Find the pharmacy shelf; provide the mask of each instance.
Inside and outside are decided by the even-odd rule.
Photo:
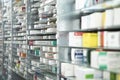
[[[58,67],[55,65],[51,65],[43,63],[40,62],[35,60],[36,62],[40,63],[39,66],[40,67],[38,67],[35,65],[33,65],[24,61],[20,61],[27,64],[28,65],[35,67],[35,68],[39,68],[41,70],[53,73],[54,75],[57,74],[50,71],[51,70],[48,70],[44,69],[46,70],[42,69],[41,64],[42,66],[51,67]],[[34,61],[34,60],[33,59],[33,61]]]
[[[47,5],[55,5],[56,3],[56,1],[54,0],[47,0],[43,3],[45,4],[41,4],[40,7],[43,7]]]
[[[29,64],[31,63],[26,63],[26,64],[36,68],[39,70],[40,70],[40,72],[47,72],[52,74],[50,75],[56,75],[56,73],[52,72],[52,70],[48,68],[51,67],[52,67],[52,65],[42,64],[41,63],[39,67],[38,67],[34,65]],[[37,71],[35,70],[34,70],[30,69],[35,72]],[[43,67],[41,67],[41,65],[44,66],[44,70]],[[21,65],[24,66],[26,65]],[[54,66],[53,65],[53,67],[54,67]],[[43,74],[43,75],[44,75],[45,74]],[[42,74],[42,73],[41,73],[41,74]]]
[[[16,41],[12,42],[15,44],[25,45],[27,44],[20,42]]]
[[[13,35],[13,37],[23,37],[27,35],[25,35]]]
[[[26,12],[19,13],[17,10],[14,10],[14,7],[17,8],[21,7],[20,8],[24,7],[23,0],[22,2],[20,1],[16,2],[13,0],[9,0],[13,2],[10,3],[11,7],[12,5],[11,9],[12,7],[11,11],[12,10],[11,14],[12,14],[10,19],[12,24],[10,24],[10,30],[6,29],[6,33],[8,33],[8,31],[11,32],[11,35],[7,35],[9,36],[5,37],[6,41],[3,43],[9,44],[11,45],[6,46],[6,49],[4,50],[7,50],[7,48],[11,47],[11,50],[8,52],[11,52],[12,59],[13,59],[17,60],[16,59],[21,57],[17,56],[17,50],[15,49],[19,49],[18,48],[23,51],[25,51],[26,55],[27,53],[27,58],[26,56],[25,60],[35,60],[39,62],[40,62],[40,57],[38,57],[39,59],[36,58],[36,56],[34,57],[29,56],[28,51],[28,50],[32,50],[30,48],[31,45],[28,45],[29,42],[27,42],[31,40],[31,39],[28,39],[28,36],[30,35],[34,36],[39,35],[41,36],[50,35],[48,36],[52,35],[56,35],[56,32],[51,32],[47,33],[49,32],[37,34],[32,33],[34,34],[30,34],[29,35],[30,30],[41,30],[49,28],[53,28],[49,26],[47,26],[43,28],[29,29],[29,26],[33,26],[32,25],[31,23],[33,22],[34,24],[34,20],[31,20],[31,17],[28,16],[32,16],[34,17],[34,13],[33,15],[31,14],[32,12],[31,13],[32,9],[36,8],[35,7],[35,4],[41,1],[39,0],[33,0],[33,3],[31,0],[31,2],[28,0],[26,4],[25,3],[26,11]],[[17,22],[17,19],[13,18],[16,17],[19,16],[24,16],[26,19],[26,30],[24,26],[22,29],[22,25]],[[29,80],[28,76],[29,77],[27,74],[27,78],[24,78],[22,74],[21,76],[21,73],[18,73],[14,71],[14,68],[11,69],[15,74],[15,78],[14,75],[10,75],[12,76],[12,79],[9,80],[20,80],[16,78],[18,76],[19,76],[25,79],[25,80]],[[57,40],[55,39],[32,39],[32,40],[43,41],[48,41]],[[45,1],[45,4],[43,6],[51,4],[53,4],[53,2],[50,2],[53,0],[51,0]],[[47,45],[43,45],[39,44],[40,48],[42,46],[46,46],[55,47],[57,46]],[[14,67],[15,65],[14,63],[15,62],[11,60],[9,61],[13,63],[12,64],[14,64],[14,65],[13,65],[9,67]],[[24,35],[18,35],[20,33],[27,33]],[[26,47],[25,48],[21,48],[19,47],[25,46],[26,44]],[[8,21],[7,17],[5,18],[6,22]],[[45,73],[42,74],[46,75],[46,74],[48,75],[48,73],[43,72]],[[28,69],[29,66],[24,66]],[[48,16],[51,16],[51,14],[48,14]],[[50,76],[51,78],[52,80],[53,76],[53,74],[52,77]],[[26,38],[24,38],[22,37],[26,36]],[[10,57],[7,54],[8,58]],[[54,79],[54,80],[58,80],[56,79],[58,78]],[[42,7],[37,7],[40,8]],[[57,76],[54,76],[54,78],[55,77]],[[22,80],[24,79],[19,79]],[[14,35],[15,33],[16,35]],[[50,74],[49,72],[49,76]],[[40,21],[39,22],[40,24]]]
[[[36,76],[42,80],[46,80],[44,76],[45,75],[38,75]],[[34,74],[35,73],[28,72],[28,75],[29,73],[32,77]]]
[[[39,2],[39,0],[33,0],[29,2],[33,3],[32,4]]]
[[[6,34],[5,38],[11,38],[11,36],[7,35]]]
[[[39,57],[49,60],[60,61],[58,59],[50,58],[45,57],[41,56]]]
[[[52,41],[57,39],[28,39],[29,41],[33,40],[31,41]]]
[[[12,31],[10,29],[6,29],[3,31]]]
[[[59,47],[63,48],[61,47],[66,48],[72,48],[85,49],[98,50],[105,50],[108,51],[106,50],[111,51],[120,51],[120,48],[116,47],[95,47],[97,48],[93,47],[95,48],[91,47],[81,47],[69,46],[63,46],[59,45],[61,46],[57,46]]]
[[[27,48],[21,48],[20,46],[21,49],[28,50]],[[16,47],[13,47],[13,49],[16,49]]]
[[[40,75],[38,75],[36,76],[42,78],[42,80],[46,80],[45,77],[48,77],[54,80],[57,80],[56,74],[54,74],[48,71],[45,71],[41,70],[41,72],[33,71],[36,72]],[[35,74],[28,72],[33,75]]]
[[[71,80],[76,80],[75,76],[65,76],[61,75],[61,77],[65,79],[66,80],[66,79]],[[106,79],[97,79],[100,80],[108,80]]]
[[[7,42],[9,41],[3,43],[7,44],[10,44],[12,42]]]
[[[43,47],[41,46],[53,47],[58,47],[55,45],[42,45],[38,44],[34,44],[29,46],[40,46]]]
[[[115,0],[109,0],[111,1],[106,1],[102,3],[95,5],[92,6],[87,8],[82,9],[80,10],[84,12],[87,11],[85,12],[90,11],[95,12],[99,11],[103,10],[101,11],[111,9],[115,8],[120,7],[120,4],[118,0],[114,1]]]
[[[106,28],[99,28],[87,29],[74,30],[70,30],[58,31],[61,32],[92,32],[105,31],[120,31],[120,25],[118,26],[109,26]]]
[[[39,35],[37,36],[42,35],[40,36],[45,35],[56,35],[56,33],[41,33],[39,34],[30,34],[27,36],[36,36]]]
[[[38,58],[35,57],[31,57],[33,58],[28,58],[28,60],[34,60],[32,61],[40,62],[40,58],[36,57]]]
[[[33,54],[29,54],[27,55],[33,56],[39,58],[41,57]]]
[[[28,29],[31,30],[43,30],[49,28],[53,28],[51,27],[47,26],[49,27],[44,27],[36,28]],[[36,24],[36,23],[35,22],[35,24]]]
[[[48,76],[48,74],[54,76],[55,78],[56,74],[57,73],[54,73],[49,70],[41,70],[47,73]]]
[[[57,80],[56,74],[50,72],[46,70],[40,70],[43,72],[39,74],[41,74],[45,76],[46,77],[48,77],[54,80]],[[39,73],[39,72],[38,71],[38,73]]]
[[[65,79],[72,80],[76,80],[75,76],[65,77],[67,76],[59,75],[60,76]]]
[[[16,32],[20,33],[25,33],[27,31],[25,30],[21,30]]]
[[[77,19],[81,17],[79,16],[84,16],[92,13],[97,12],[105,11],[106,10],[115,8],[120,7],[120,4],[118,0],[113,1],[115,0],[109,0],[111,1],[106,1],[102,3],[94,5],[90,7],[88,7],[78,10],[72,11],[69,13],[64,13],[64,15],[60,15],[57,17],[73,17]]]
[[[120,74],[120,68],[111,70],[107,69],[96,68],[91,66],[90,65],[89,60],[88,58],[88,63],[79,63],[71,61],[71,57],[72,59],[73,55],[76,56],[77,52],[77,49],[83,49],[91,50],[108,51],[120,51],[120,47],[90,47],[74,46],[69,46],[69,40],[67,39],[71,38],[69,36],[69,32],[84,32],[88,33],[89,31],[89,33],[96,32],[94,33],[107,31],[114,32],[120,31],[120,25],[103,26],[105,28],[90,28],[91,29],[87,28],[85,30],[84,26],[82,29],[81,27],[81,25],[80,27],[82,20],[81,22],[81,17],[86,16],[86,17],[90,14],[97,12],[103,12],[110,9],[119,8],[120,6],[120,1],[116,0],[108,0],[102,3],[90,6],[80,9],[67,12],[66,10],[67,13],[62,13],[64,14],[59,13],[60,10],[58,12],[57,19],[58,17],[59,22],[57,23],[58,25],[58,31],[56,32],[60,33],[58,40],[58,46],[57,44],[58,50],[59,61],[58,59],[59,64],[56,66],[59,66],[58,75],[60,72],[59,79],[57,80],[62,80],[61,78],[65,78],[63,80],[76,80],[75,77],[76,76],[67,77],[63,75],[61,75],[62,71],[61,73],[62,70],[65,66],[64,64],[63,65],[62,67],[62,63],[64,63],[66,63],[66,68],[67,67],[69,67],[69,65],[67,65],[67,63],[72,65],[78,66],[83,68],[87,68],[100,71],[102,72],[106,71],[105,72],[111,73]],[[68,3],[66,1],[66,4],[61,2],[61,3],[58,4],[58,8],[61,9],[59,8],[60,4],[62,5],[64,4],[68,9],[68,7],[71,8],[68,6],[74,7],[74,5],[70,5],[75,3]],[[74,55],[73,52],[69,49],[73,49],[71,48],[75,48],[76,50],[75,54]],[[90,57],[90,53],[87,57],[89,58]],[[62,43],[62,41],[64,41],[67,43]],[[76,23],[78,20],[79,24]],[[76,38],[79,38],[76,36],[75,34]],[[104,80],[106,79],[102,79],[100,80]],[[71,0],[71,2],[74,1],[72,0]],[[97,26],[95,27],[99,27],[99,26]],[[103,27],[101,25],[100,27]],[[82,52],[83,51],[79,52],[82,53]],[[84,56],[84,51],[83,54]],[[78,60],[78,55],[77,58]],[[72,71],[72,66],[71,69]],[[69,2],[69,0],[67,1]],[[71,25],[70,23],[71,21]],[[68,28],[67,26],[68,24]],[[65,53],[67,54],[64,54]],[[80,58],[80,55],[79,56]],[[67,73],[67,70],[66,71]]]
[[[16,41],[26,41],[26,39],[20,39],[18,40],[13,40]]]
[[[17,72],[13,69],[11,69],[14,73],[22,78],[22,80],[26,80],[27,78],[24,77],[23,74],[22,74],[19,72]],[[18,79],[17,77],[16,79]],[[13,76],[13,78],[14,78],[14,77]]]
[[[54,52],[46,51],[41,51],[44,53],[54,53],[54,54],[58,52]]]

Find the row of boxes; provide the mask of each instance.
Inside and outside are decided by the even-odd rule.
[[[90,33],[76,32],[70,32],[69,35],[69,46],[83,47],[98,47],[98,34],[96,33]]]
[[[43,39],[56,39],[56,35],[50,35],[48,36],[28,36],[29,41],[30,40]]]
[[[106,31],[102,32],[99,32],[98,35],[99,35],[98,38],[98,46],[107,48],[111,48],[115,49],[116,48],[120,48],[120,32],[119,31],[113,32]]]
[[[120,78],[120,74],[116,74],[108,72],[103,71],[103,72],[98,70],[87,68],[85,68],[78,66],[67,63],[62,63],[61,68],[61,74],[66,77],[75,76],[75,79],[73,80],[120,80],[119,76]]]
[[[107,10],[104,12],[96,12],[86,16],[82,16],[81,21],[81,29],[91,29],[98,28],[98,29],[111,27],[115,26],[119,26],[120,24],[120,20],[119,22],[120,14],[119,16],[120,12],[120,8],[115,8],[113,9]]]
[[[70,32],[69,35],[69,46],[82,47],[87,47],[92,48],[103,47],[107,48],[105,47],[110,48],[120,48],[120,32],[118,31],[114,32],[113,30],[113,32],[105,31],[104,32],[92,33],[78,32]]]
[[[82,49],[72,48],[71,51],[71,59],[70,59],[72,63],[82,65],[90,65],[92,67],[102,70],[106,70],[118,72],[120,71],[120,64],[119,66],[120,62],[120,52],[116,51],[108,51],[96,50],[92,50]]]
[[[103,70],[117,71],[118,73],[120,70],[120,64],[119,66],[120,62],[120,52],[112,51],[91,51],[90,62],[91,67],[97,68]]]

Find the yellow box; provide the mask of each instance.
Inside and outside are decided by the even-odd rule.
[[[117,80],[120,80],[120,74],[117,74]]]
[[[98,47],[98,34],[96,33],[83,33],[83,47],[87,47],[94,48]]]

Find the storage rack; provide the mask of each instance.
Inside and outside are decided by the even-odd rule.
[[[84,16],[97,12],[99,12],[118,7],[120,7],[120,2],[116,0],[116,2],[112,0],[101,3],[88,7],[78,10],[71,10],[70,12],[66,12],[61,14],[59,14],[59,11],[63,11],[57,7],[58,12],[56,13],[56,9],[50,9],[53,11],[46,10],[45,11],[46,7],[55,7],[56,1],[56,0],[45,0],[47,1],[41,0],[21,0],[17,2],[15,1],[17,0],[9,0],[6,2],[5,0],[3,3],[3,14],[10,9],[10,15],[4,16],[3,15],[2,25],[3,35],[2,33],[3,41],[3,53],[4,51],[3,58],[3,64],[4,62],[3,69],[3,79],[6,80],[32,80],[36,77],[42,80],[49,80],[47,79],[56,80],[67,80],[67,79],[71,80],[75,80],[75,77],[73,76],[68,77],[61,74],[61,63],[67,63],[84,67],[89,68],[116,73],[120,73],[119,71],[103,70],[92,67],[89,64],[81,65],[77,63],[72,63],[71,58],[70,60],[71,50],[73,48],[83,49],[94,50],[100,49],[105,50],[116,51],[120,51],[120,49],[118,48],[98,47],[82,47],[70,46],[68,45],[69,37],[69,33],[72,32],[92,32],[113,31],[119,31],[120,27],[116,26],[108,28],[104,28],[86,29],[81,29],[80,26],[81,26],[79,22],[80,22],[82,16]],[[58,47],[58,55],[59,59],[53,57],[54,53],[57,57],[57,51],[49,50],[45,50],[45,47],[50,47],[54,48]],[[57,19],[57,35],[58,39],[56,40],[56,32],[47,32],[47,29],[52,28],[56,28],[56,21]],[[24,21],[23,25],[16,22],[19,20],[15,19],[18,17],[24,17],[24,19],[22,18]],[[71,1],[73,0],[68,0],[64,1],[60,0],[57,0],[58,5],[56,6],[63,5],[62,1],[63,2]],[[19,14],[19,11],[16,10],[15,7],[19,8],[24,9],[22,14]],[[105,4],[110,4],[110,5],[106,7],[102,7],[100,6]],[[67,24],[67,20],[69,23],[69,19],[70,20],[71,24]],[[66,4],[65,5],[67,8],[70,3]],[[61,25],[64,20],[66,24]],[[69,8],[74,6],[70,4]],[[57,14],[58,14],[57,18],[55,17],[57,16],[52,14]],[[115,4],[111,4],[111,3],[115,2]],[[7,2],[10,5],[6,5]],[[21,66],[19,67],[19,69],[17,65]],[[71,3],[74,4],[74,1]],[[49,44],[47,43],[45,42],[49,42]],[[21,56],[21,54],[23,55],[25,56]],[[52,62],[52,64],[49,63]],[[7,17],[9,16],[10,18]],[[51,56],[48,55],[53,55]]]
[[[0,49],[1,47],[0,52],[0,65],[1,63],[0,68],[1,72],[0,73],[0,78],[2,78],[2,72],[3,64],[2,66],[3,62],[3,38],[2,25],[2,2],[0,0],[0,6],[1,4],[0,9]]]
[[[30,57],[31,63],[31,68],[28,73],[30,73],[31,75],[31,70],[36,73],[34,75],[32,72],[32,75],[36,76],[41,79],[44,80],[46,80],[47,77],[52,79],[55,80],[56,80],[57,75],[56,74],[56,65],[53,65],[53,66],[49,64],[50,59],[52,61],[57,61],[52,58],[47,58],[45,55],[45,53],[52,53],[52,57],[54,52],[55,55],[56,53],[57,52],[49,51],[43,51],[43,47],[56,47],[56,44],[53,43],[54,44],[50,43],[52,44],[49,43],[53,41],[56,43],[56,37],[55,39],[56,32],[47,32],[46,30],[49,28],[55,27],[53,26],[47,25],[47,22],[50,22],[47,20],[50,16],[51,18],[53,14],[51,11],[48,11],[48,13],[43,11],[44,10],[44,6],[46,5],[50,5],[49,6],[54,4],[55,6],[55,3],[52,3],[56,1],[54,0],[52,0],[48,1],[50,0],[44,1],[34,0],[28,3],[31,4],[31,3],[33,4],[29,6],[31,10],[29,11],[32,17],[28,20],[31,20],[28,25],[29,25],[28,30],[28,39],[29,51],[28,56]],[[36,62],[37,65],[35,67],[32,62],[34,62],[32,61]],[[37,15],[37,19],[35,21],[33,17],[35,14],[35,18]],[[52,68],[55,69],[53,73],[52,71]],[[53,18],[53,22],[54,21],[57,19]],[[42,12],[39,11],[42,10]],[[39,1],[39,6],[38,4]],[[42,8],[41,6],[42,4]],[[53,39],[52,37],[53,35]],[[47,4],[46,3],[47,1]],[[47,62],[44,62],[45,61]]]
[[[25,80],[26,78],[27,80],[27,75],[26,71],[27,73],[26,67],[27,69],[26,63],[27,59],[26,56],[27,52],[26,47],[27,43],[26,45],[26,31],[22,31],[25,30],[26,30],[26,24],[25,26],[26,22],[26,17],[25,19],[26,15],[25,6],[24,1],[18,1],[12,0],[12,13],[13,19],[12,17],[13,27],[12,25],[13,30],[12,35],[13,33],[13,53],[12,55],[14,59],[12,63],[13,63],[12,68],[13,74],[16,73],[18,74],[18,77],[19,75],[21,80],[21,78]],[[14,75],[12,77],[13,80],[15,78]],[[17,9],[21,8],[20,9],[20,10]],[[17,77],[16,78],[17,80]]]
[[[77,65],[81,67],[89,68],[102,71],[104,72],[105,71],[112,72],[118,74],[120,73],[119,69],[118,71],[114,70],[104,70],[97,68],[91,67],[90,64],[83,64],[77,63],[73,63],[70,57],[71,53],[71,49],[75,48],[79,49],[96,50],[101,50],[116,51],[120,51],[120,49],[119,48],[109,47],[90,47],[74,46],[69,46],[69,33],[72,32],[82,32],[86,33],[88,32],[92,33],[95,32],[93,33],[108,31],[120,31],[120,26],[112,26],[108,28],[103,28],[81,29],[81,27],[80,23],[82,18],[80,17],[84,16],[97,12],[105,11],[110,9],[119,8],[120,6],[120,1],[113,1],[115,0],[105,1],[105,2],[90,6],[77,10],[74,9],[74,4],[75,4],[74,0],[67,0],[65,1],[61,0],[57,0],[57,15],[58,13],[57,20],[58,20],[57,23],[58,37],[57,41],[58,39],[58,42],[57,46],[58,44],[59,61],[60,61],[58,65],[59,67],[58,73],[59,75],[59,79],[57,80],[76,80],[75,76],[66,76],[62,75],[61,68],[61,64],[64,63],[68,63],[73,65]],[[60,7],[64,6],[64,9]],[[102,80],[104,80],[103,78]],[[108,6],[105,6],[106,5]]]
[[[1,1],[2,3],[2,25],[3,39],[3,62],[2,75],[3,73],[2,79],[4,80],[8,79],[9,75],[8,75],[10,72],[11,71],[7,68],[10,68],[10,62],[11,64],[10,59],[11,56],[8,56],[12,53],[10,48],[9,48],[11,45],[11,41],[10,43],[11,37],[10,38],[11,28],[11,24],[10,15],[9,17],[4,13],[10,13],[10,10],[7,9],[10,9],[10,1],[3,1],[5,0]]]
[[[57,70],[56,64],[57,64],[55,59],[53,59],[53,55],[56,54],[57,54],[56,47],[56,31],[52,32],[51,33],[50,29],[48,33],[47,29],[52,28],[56,28],[56,17],[52,15],[57,13],[56,12],[56,11],[53,12],[53,8],[51,9],[52,11],[48,11],[49,13],[48,15],[47,12],[45,12],[39,13],[38,10],[40,9],[44,9],[44,6],[48,5],[53,7],[54,5],[54,10],[55,8],[55,0],[40,1],[38,0],[3,0],[2,3],[3,15],[2,13],[3,18],[2,25],[4,46],[3,53],[4,51],[3,58],[3,64],[4,62],[3,69],[3,80],[32,80],[36,77],[42,80],[51,79],[56,80],[57,76],[56,74]],[[43,51],[42,47],[52,47],[48,50],[50,51]],[[45,54],[46,53],[51,53],[52,57],[50,58],[46,57]],[[39,33],[32,34],[31,31],[34,31],[32,30],[39,31]],[[54,62],[54,64],[49,64],[49,61]],[[34,44],[35,42],[39,42],[39,44]],[[55,48],[53,52],[51,48]],[[47,63],[43,63],[46,59]],[[37,67],[34,63],[32,62],[37,63]],[[42,19],[42,16],[46,16],[45,18],[43,17]],[[42,44],[46,42],[48,42],[46,44]],[[43,27],[42,24],[44,24],[45,25]],[[42,7],[39,5],[42,4]],[[52,25],[49,24],[51,23],[52,21]],[[44,20],[46,20],[45,23],[44,22]],[[49,23],[48,25],[47,23],[48,21]],[[41,22],[42,20],[43,22],[43,23]],[[39,26],[37,27],[34,26]],[[54,26],[53,24],[54,22]]]

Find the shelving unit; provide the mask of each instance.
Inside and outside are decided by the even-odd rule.
[[[10,19],[11,17],[7,15],[7,13],[11,15],[10,13],[10,9],[11,5],[10,7],[10,1],[5,1],[3,0],[1,1],[2,5],[2,10],[1,8],[2,12],[2,31],[3,45],[3,49],[2,47],[3,53],[3,62],[2,67],[3,65],[2,70],[2,79],[4,80],[9,79],[10,75],[9,77],[10,71],[10,69],[9,69],[11,65],[11,60],[10,62],[11,56],[10,55],[12,52],[10,46],[11,48],[11,41],[10,43],[11,37],[10,38],[11,33],[10,35],[11,31],[11,20]],[[4,43],[7,42],[9,43]]]
[[[58,72],[59,76],[59,79],[57,80],[86,80],[88,79],[87,75],[92,74],[93,74],[94,77],[97,73],[98,74],[96,77],[88,78],[95,80],[119,80],[120,69],[117,65],[118,64],[117,61],[120,61],[120,60],[117,56],[116,58],[117,60],[115,61],[113,60],[114,58],[112,55],[118,54],[119,56],[120,51],[119,47],[116,46],[118,45],[105,46],[109,43],[104,44],[105,42],[104,43],[105,40],[110,41],[110,39],[104,38],[104,33],[106,32],[110,33],[107,35],[113,35],[110,37],[114,37],[115,38],[115,32],[120,32],[119,25],[116,25],[117,21],[119,22],[120,21],[114,19],[114,24],[112,25],[110,25],[112,22],[111,23],[108,21],[110,24],[109,25],[106,23],[108,19],[109,18],[105,16],[113,17],[111,16],[113,15],[107,14],[108,9],[109,10],[119,9],[120,7],[120,1],[116,0],[111,0],[107,1],[97,0],[103,2],[99,2],[93,3],[96,1],[94,0],[90,0],[87,2],[76,0],[67,0],[65,1],[61,0],[57,0],[57,15],[58,13],[57,20],[57,30],[58,35],[57,39],[59,62],[58,66],[59,68]],[[116,16],[114,11],[114,17],[115,19],[117,15],[119,18],[119,11],[116,11]],[[109,60],[113,61],[115,64],[116,62],[116,66],[116,68],[114,63],[112,67],[112,63],[111,61],[111,65],[109,64],[110,62]],[[112,75],[115,77],[110,78],[110,76],[106,76],[108,73],[108,75]],[[109,55],[110,53],[112,56],[111,58],[113,59],[109,59]],[[94,75],[92,72],[89,72],[92,70],[96,72]],[[113,44],[115,44],[115,43],[114,39],[111,38],[114,42]],[[102,19],[98,16],[102,15]],[[101,25],[99,24],[100,19],[101,21]],[[100,77],[99,73],[103,75]],[[120,42],[119,41],[117,38],[116,41]],[[116,53],[114,54],[113,54],[111,53]],[[100,55],[101,53],[102,57]],[[110,68],[111,67],[111,69],[107,69]],[[96,14],[98,13],[99,15]],[[103,51],[103,56],[102,54]],[[81,5],[81,9],[80,7]],[[104,54],[104,58],[103,57]],[[105,68],[106,66],[106,70]]]
[[[0,78],[2,78],[2,74],[3,64],[2,66],[3,62],[3,37],[2,24],[2,9],[1,11],[2,7],[2,2],[0,0],[0,72],[1,70],[0,74]]]
[[[57,74],[56,76],[57,70],[57,62],[56,60],[57,50],[56,28],[56,15],[55,0],[48,0],[44,1],[40,0],[2,0],[2,5],[3,12],[2,16],[3,16],[2,26],[4,42],[4,46],[3,53],[4,51],[3,57],[4,55],[3,61],[4,59],[3,74],[3,80],[35,80],[36,78],[40,80],[48,80],[46,79],[56,80],[57,78]],[[42,8],[41,6],[42,4]]]
[[[56,61],[57,60],[55,60],[53,55],[57,53],[56,48],[57,47],[56,44],[56,20],[55,16],[56,12],[52,10],[55,9],[55,3],[51,3],[51,1],[47,0],[46,1],[42,0],[40,1],[38,0],[34,1],[34,0],[29,3],[33,5],[30,6],[31,11],[30,11],[32,16],[39,16],[35,19],[37,20],[31,19],[30,18],[31,22],[27,25],[31,25],[28,28],[28,41],[29,49],[28,54],[30,58],[31,62],[31,66],[29,70],[30,75],[31,73],[30,69],[31,70],[33,71],[31,72],[35,72],[36,73],[31,75],[33,75],[36,76],[42,80],[48,80],[46,79],[56,80],[57,78],[56,71],[57,73]],[[52,2],[55,2],[55,0],[52,0]],[[36,4],[39,2],[39,5]],[[37,66],[34,66],[32,65],[36,65]],[[41,6],[42,4],[42,8]],[[53,20],[52,18],[53,16]]]
[[[120,61],[120,23],[119,18],[120,18],[119,14],[120,10],[120,0],[85,0],[80,0],[82,1],[76,0],[1,0],[2,8],[0,6],[2,16],[0,19],[0,55],[2,60],[0,60],[3,64],[2,67],[2,80],[89,80],[87,79],[94,80],[120,80],[120,65],[119,67]],[[115,43],[112,46],[111,43]]]

